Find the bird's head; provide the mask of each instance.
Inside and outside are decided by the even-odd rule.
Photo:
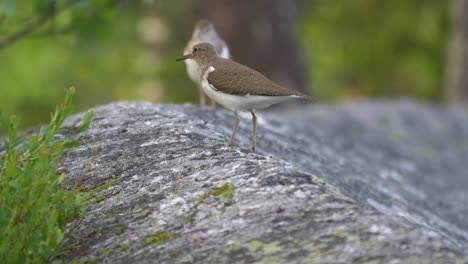
[[[212,23],[208,20],[204,19],[199,19],[201,20],[198,20],[195,26],[195,33],[196,35],[204,33],[208,33],[214,31],[214,27]]]
[[[181,57],[176,59],[176,61],[180,61],[184,60],[189,59],[195,60],[198,63],[205,63],[209,62],[217,57],[217,55],[215,49],[213,45],[207,42],[203,42],[198,44],[193,47],[192,52]]]

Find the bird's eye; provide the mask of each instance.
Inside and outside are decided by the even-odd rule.
[[[194,48],[193,51],[193,52],[197,52],[198,50],[198,48]]]

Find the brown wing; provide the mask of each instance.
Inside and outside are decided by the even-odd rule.
[[[280,87],[270,80],[258,72],[245,66],[230,60],[218,58],[211,63],[215,70],[208,74],[208,82],[218,90],[227,93],[239,95],[245,95],[249,94],[252,95],[275,96],[286,96],[295,95],[309,99],[310,97],[299,92]]]

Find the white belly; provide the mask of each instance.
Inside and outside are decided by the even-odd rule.
[[[271,96],[249,95],[233,95],[221,92],[212,87],[207,80],[209,73],[215,71],[215,68],[211,67],[204,72],[201,82],[201,86],[204,92],[212,99],[226,108],[233,111],[249,111],[259,109],[263,109],[268,107],[274,104],[293,99],[299,97],[295,96]]]

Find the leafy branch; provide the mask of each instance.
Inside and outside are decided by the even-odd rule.
[[[56,6],[55,2],[50,2],[47,7],[45,12],[38,18],[30,22],[15,32],[1,39],[0,40],[0,50],[14,43],[20,39],[28,35],[44,24],[50,19],[56,16],[57,12],[56,11]]]
[[[81,0],[70,0],[63,4],[58,5],[58,1],[50,0],[45,6],[40,15],[8,35],[0,39],[0,50],[10,46],[21,39],[31,35],[33,36],[40,37],[68,33],[73,29],[73,24],[68,25],[58,29],[53,28],[34,34],[39,28],[55,18],[61,13],[74,7],[80,4],[88,3],[90,7],[98,8],[109,8],[123,1],[121,0],[110,0],[105,4],[97,5],[98,7],[91,4],[91,1]],[[0,11],[0,23],[4,22],[8,16]],[[101,10],[92,10],[95,12],[91,12],[92,16],[97,16]]]
[[[80,198],[75,186],[67,189],[65,179],[67,174],[57,171],[64,149],[79,146],[79,141],[73,140],[75,136],[88,128],[92,120],[94,111],[90,110],[83,117],[80,123],[76,123],[66,130],[69,132],[64,135],[61,130],[64,119],[72,113],[72,96],[75,90],[71,88],[67,91],[64,102],[59,105],[51,116],[51,120],[48,127],[30,135],[25,139],[18,138],[18,125],[16,119],[12,118],[8,124],[8,132],[0,153],[0,238],[0,258],[3,263],[51,263],[57,256],[57,252],[63,244],[65,226],[70,221],[78,216],[82,205]]]

